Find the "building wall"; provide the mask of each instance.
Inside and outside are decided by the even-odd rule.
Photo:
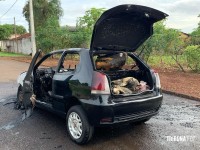
[[[0,41],[0,46],[3,51],[10,52],[21,53],[26,54],[30,54],[32,53],[31,46],[31,39],[30,37],[28,38],[24,38],[17,40],[8,40]]]

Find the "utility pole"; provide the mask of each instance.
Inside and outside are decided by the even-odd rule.
[[[32,56],[33,58],[36,52],[36,48],[35,37],[35,33],[34,22],[33,9],[32,0],[29,0],[29,4],[30,18],[30,23],[31,33],[31,37],[32,51]]]
[[[15,41],[17,48],[17,54],[18,52],[18,43],[16,35],[16,25],[15,16],[14,19],[14,27],[15,37]]]

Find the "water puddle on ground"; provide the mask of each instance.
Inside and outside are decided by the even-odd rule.
[[[15,127],[16,126],[12,123],[14,122],[12,122],[8,123],[8,124],[1,127],[0,126],[0,130],[4,129],[5,130],[9,130]]]
[[[3,98],[4,99],[0,99],[0,103],[2,103],[7,100]]]
[[[14,108],[14,106],[13,104],[16,102],[16,97],[8,97],[0,99],[0,104],[2,108],[10,109],[14,109],[17,113],[15,114],[17,115],[12,118],[10,118],[8,119],[12,121],[10,121],[4,122],[4,123],[0,125],[0,131],[3,130],[8,130],[12,129],[22,123],[26,118],[30,117],[32,113],[32,109],[28,109],[25,113],[25,110],[18,110]],[[20,116],[19,111],[21,111],[21,115]],[[11,108],[11,103],[13,106],[13,108],[12,106]]]

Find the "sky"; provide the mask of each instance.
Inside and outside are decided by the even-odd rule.
[[[77,18],[83,16],[85,11],[93,7],[98,8],[104,8],[108,9],[121,4],[134,4],[148,6],[157,9],[166,13],[169,15],[166,22],[166,26],[170,28],[180,29],[183,32],[188,33],[192,32],[196,27],[197,29],[198,22],[200,22],[200,17],[196,17],[200,14],[200,0],[102,0],[98,1],[92,0],[60,0],[61,2],[61,7],[63,8],[64,14],[60,19],[60,23],[62,26],[67,25],[75,26]],[[15,3],[15,2],[16,0],[0,0],[0,24],[13,24],[14,20],[14,16],[15,17],[17,26],[18,25],[22,25],[26,27],[27,30],[28,28],[28,24],[24,17],[23,16],[22,11],[24,6],[28,0],[17,0],[17,2]],[[14,3],[16,4],[4,15],[4,14]]]

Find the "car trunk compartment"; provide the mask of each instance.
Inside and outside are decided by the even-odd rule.
[[[93,53],[93,57],[94,67],[97,71],[101,72],[107,76],[111,93],[111,95],[115,97],[117,102],[119,100],[116,98],[120,98],[130,96],[135,96],[135,98],[142,98],[151,96],[155,95],[154,88],[155,82],[154,82],[152,74],[150,70],[137,56],[132,53],[118,52],[119,53],[113,52],[105,52],[101,53],[97,52],[98,53]],[[139,85],[140,87],[141,83],[146,83],[146,90],[139,91],[134,91],[126,93],[120,92],[118,93],[114,92],[114,88],[116,87],[115,83],[118,83],[115,81],[119,81],[130,80],[137,80],[137,84],[139,81]],[[120,88],[125,90],[131,89],[129,88],[131,87],[127,88],[123,82],[123,85],[117,86],[118,90]]]
[[[149,71],[145,71],[137,70],[138,71],[130,70],[123,70],[125,71],[120,71],[104,72],[107,76],[109,78],[111,91],[112,91],[112,96],[113,94],[116,98],[119,97],[128,96],[133,95],[138,97],[136,98],[140,98],[142,94],[144,99],[144,95],[146,95],[145,98],[148,94],[149,96],[153,94],[154,88],[153,80],[150,72]],[[131,79],[136,80],[136,84],[138,81],[139,85],[143,82],[146,83],[146,90],[137,89],[133,90],[129,85],[128,86],[129,82],[126,86],[123,82],[123,80],[133,80]],[[117,93],[119,94],[114,93],[113,88],[121,88],[119,87],[126,88],[127,88],[133,92],[131,93]],[[114,84],[117,81],[122,81],[122,86],[121,86]],[[126,90],[125,88],[124,90]],[[122,96],[119,96],[120,95]]]

